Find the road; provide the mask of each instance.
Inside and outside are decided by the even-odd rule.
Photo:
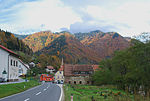
[[[59,100],[61,93],[61,88],[55,84],[49,83],[45,83],[37,87],[33,88],[21,93],[14,95],[4,98],[0,99],[0,101],[59,101]]]

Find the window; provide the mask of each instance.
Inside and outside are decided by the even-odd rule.
[[[69,81],[69,84],[71,84],[71,81]]]
[[[59,73],[61,74],[61,70]]]
[[[15,65],[15,60],[14,62],[14,67]]]
[[[63,80],[63,75],[62,78]]]
[[[85,74],[85,72],[83,71],[81,71],[81,74]]]
[[[22,73],[24,71],[21,69],[19,69],[19,73]]]
[[[11,58],[11,67],[13,64],[13,62]]]
[[[87,81],[87,84],[89,84],[89,81]]]
[[[21,65],[19,65],[19,68],[21,68]]]
[[[16,67],[18,67],[18,61],[16,61]]]
[[[57,78],[59,79],[59,75]]]
[[[82,81],[80,81],[79,84],[82,84]]]
[[[74,81],[74,84],[76,84],[76,81]]]

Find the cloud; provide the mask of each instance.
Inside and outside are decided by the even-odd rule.
[[[132,36],[138,34],[142,32],[149,32],[150,24],[150,1],[148,0],[114,0],[79,0],[8,0],[0,0],[0,28],[6,30],[13,32],[13,33],[28,34],[35,32],[37,32],[43,30],[51,30],[52,32],[59,31],[68,30],[74,33],[75,32],[86,32],[94,30],[108,31],[112,31],[119,32],[121,35],[126,36]]]
[[[29,2],[24,2],[17,5],[11,8],[7,9],[8,10],[12,10],[16,11],[14,17],[13,21],[8,22],[8,24],[0,24],[0,27],[3,28],[7,29],[9,28],[9,30],[16,29],[21,30],[19,32],[22,30],[28,29],[29,30],[34,29],[38,29],[37,31],[41,30],[45,30],[58,31],[61,27],[69,28],[70,24],[72,24],[76,22],[77,21],[81,21],[80,17],[75,13],[74,13],[70,7],[65,7],[61,1],[59,0],[41,0],[43,1]],[[9,17],[5,20],[12,18],[14,16]],[[9,27],[13,27],[15,27],[10,29]],[[12,32],[17,32],[17,31],[12,30],[14,31]],[[41,28],[41,25],[45,25],[43,26]],[[19,8],[19,12],[18,10]],[[20,27],[21,26],[23,27]]]
[[[118,28],[119,29],[115,30],[123,34],[121,35],[129,36],[127,35],[129,32],[131,36],[131,33],[134,34],[140,33],[144,31],[149,31],[150,26],[148,22],[150,21],[150,5],[149,7],[150,3],[144,2],[129,2],[124,4],[123,4],[117,7],[112,8],[114,9],[109,9],[102,7],[91,5],[87,6],[86,10],[85,8],[85,12],[86,12],[91,16],[98,22],[103,19],[104,21],[105,22],[100,24],[103,25],[110,25],[114,26]]]

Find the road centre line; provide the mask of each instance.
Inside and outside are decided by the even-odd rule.
[[[39,92],[35,95],[38,95],[42,92]]]
[[[31,98],[28,98],[23,101],[27,101]]]

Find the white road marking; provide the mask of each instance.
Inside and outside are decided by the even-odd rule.
[[[44,89],[44,91],[46,90],[48,89]]]
[[[61,90],[61,94],[59,100],[60,101],[62,100],[63,92],[62,86],[64,85],[61,85],[57,84],[57,86],[59,86]]]
[[[28,98],[23,101],[27,101],[31,98]]]
[[[38,95],[42,92],[39,92],[35,95]]]

